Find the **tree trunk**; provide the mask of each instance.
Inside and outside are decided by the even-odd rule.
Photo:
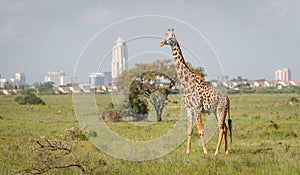
[[[161,93],[157,91],[155,92],[153,92],[150,96],[150,101],[154,108],[156,112],[157,120],[158,122],[162,121],[162,116],[163,110],[165,106],[166,102],[166,96]]]

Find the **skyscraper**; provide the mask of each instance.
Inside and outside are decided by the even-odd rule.
[[[279,69],[275,71],[275,80],[282,81],[290,81],[291,79],[291,72],[289,68],[281,68],[283,69]]]
[[[115,45],[112,49],[112,67],[111,65],[112,73],[112,84],[115,85],[116,83],[116,78],[122,74],[122,72],[128,69],[128,62],[127,64],[128,59],[128,55],[126,42],[123,41],[121,37],[118,37],[118,38]]]
[[[104,72],[104,84],[107,85],[112,85],[112,73],[110,72]]]
[[[91,73],[89,76],[89,83],[93,86],[100,86],[104,85],[104,74],[102,73],[96,72],[98,73]]]
[[[15,75],[15,79],[18,84],[18,85],[22,85],[26,84],[26,77],[24,73],[16,73]]]

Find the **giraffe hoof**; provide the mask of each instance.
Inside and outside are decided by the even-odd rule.
[[[209,153],[205,150],[204,153],[206,155]]]
[[[186,155],[189,156],[190,155],[190,151],[186,151]]]
[[[216,153],[213,155],[217,156],[218,154],[218,152],[214,152]]]

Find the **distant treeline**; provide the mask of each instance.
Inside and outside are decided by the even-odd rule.
[[[289,87],[284,87],[279,89],[276,87],[271,87],[258,89],[250,88],[251,87],[240,88],[239,90],[229,89],[227,91],[228,94],[241,94],[258,93],[264,94],[281,93],[300,93],[300,86],[287,86]]]

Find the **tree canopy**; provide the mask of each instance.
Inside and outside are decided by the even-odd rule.
[[[51,88],[53,88],[53,84],[55,83],[52,82],[44,82],[46,83],[42,83],[42,84],[38,86],[38,92],[41,94],[51,94],[53,93],[53,89]]]
[[[136,112],[140,114],[144,114],[148,112],[147,106],[147,102],[144,102],[142,98],[140,97],[144,97],[148,98],[150,102],[156,111],[157,121],[161,121],[162,119],[162,113],[166,104],[166,102],[167,98],[171,91],[171,88],[175,86],[175,82],[173,79],[161,72],[149,71],[150,72],[145,72],[143,73],[134,80],[130,86],[129,100],[131,104],[135,111]]]
[[[151,63],[141,63],[137,64],[132,68],[128,70],[123,72],[117,79],[117,85],[118,89],[127,92],[129,91],[129,88],[133,80],[137,77],[146,72],[151,72],[162,73],[167,76],[171,79],[176,83],[180,83],[177,77],[177,74],[175,68],[173,64],[173,60],[171,59],[165,59],[163,60],[156,60]],[[193,67],[190,62],[186,62],[190,69],[199,74],[203,76],[206,76],[202,67]]]
[[[177,77],[177,74],[171,59],[167,59],[163,60],[157,60],[151,63],[147,63],[137,64],[132,68],[122,73],[117,79],[117,87],[119,92],[128,93],[129,97],[129,102],[131,107],[135,113],[142,115],[147,114],[149,110],[148,107],[148,101],[144,99],[148,99],[150,103],[156,111],[157,118],[158,122],[162,120],[162,113],[166,104],[167,98],[170,93],[172,88],[174,87],[176,83],[180,83]],[[192,68],[191,64],[187,62],[187,64],[193,71],[198,73],[204,76],[203,68]]]

